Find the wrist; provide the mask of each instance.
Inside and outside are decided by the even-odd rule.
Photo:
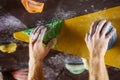
[[[91,56],[89,60],[90,62],[95,63],[104,62],[105,60],[104,56]]]
[[[90,57],[93,57],[104,58],[105,54],[106,53],[95,49],[94,50],[90,52]]]
[[[89,60],[94,61],[104,61],[104,57],[100,57],[96,56],[98,57],[93,56],[89,58],[91,59]]]
[[[99,52],[95,52],[95,51],[91,53],[90,54],[90,60],[97,61],[104,61],[104,57],[103,53]]]
[[[29,61],[36,62],[42,62],[44,60],[42,59],[41,58],[37,56],[38,57],[30,56],[29,57]]]
[[[41,64],[43,62],[41,60],[35,59],[29,59],[29,64],[34,64],[32,65],[37,64]]]

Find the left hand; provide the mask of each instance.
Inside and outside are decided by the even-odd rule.
[[[47,29],[43,26],[39,27],[37,27],[30,35],[29,51],[29,56],[31,61],[31,59],[34,61],[43,61],[43,60],[46,56],[50,50],[54,42],[54,39],[51,40],[48,44],[49,45],[43,46],[43,38]]]

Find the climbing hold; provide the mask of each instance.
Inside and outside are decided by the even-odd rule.
[[[22,3],[26,10],[30,13],[41,13],[42,12],[44,7],[44,3],[35,1],[33,0],[21,0]]]
[[[16,51],[17,45],[18,44],[11,42],[13,43],[7,44],[1,44],[0,47],[0,51],[4,52],[5,53],[11,53]]]
[[[55,44],[53,45],[54,47],[57,41],[57,39],[61,31],[63,20],[58,20],[60,21],[56,21],[49,24],[47,24],[44,26],[48,29],[47,30],[44,37],[43,42],[45,44],[47,44],[51,39],[55,38]],[[31,29],[22,30],[24,31],[15,32],[13,35],[15,39],[27,42],[29,42],[29,38],[30,32],[34,30],[36,28],[29,28]]]
[[[82,65],[74,64],[65,64],[66,69],[71,73],[74,74],[79,74],[85,71],[85,68],[83,64]]]
[[[115,34],[110,38],[108,45],[108,49],[107,47],[108,50],[111,49],[114,45],[117,39],[117,33],[113,33]],[[113,28],[113,26],[111,25],[108,30],[106,34],[106,35],[111,32],[111,31]]]
[[[65,67],[70,73],[75,74],[79,74],[85,71],[86,69],[83,63],[82,59],[74,58],[68,58],[70,59],[66,59],[65,62]]]

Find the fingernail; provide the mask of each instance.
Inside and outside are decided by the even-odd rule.
[[[46,26],[39,26],[43,28],[42,29],[46,28],[44,27]]]

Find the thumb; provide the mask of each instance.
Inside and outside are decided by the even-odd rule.
[[[55,39],[51,39],[53,40],[49,40],[51,41],[47,44],[46,49],[48,51],[51,49],[55,41]]]

